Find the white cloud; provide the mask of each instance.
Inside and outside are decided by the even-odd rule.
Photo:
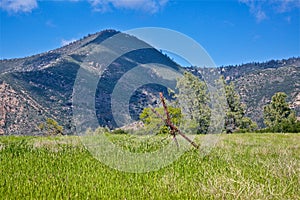
[[[95,10],[98,11],[104,12],[109,11],[114,8],[116,9],[120,9],[137,10],[147,12],[152,14],[157,12],[160,10],[167,4],[168,0],[89,0],[89,1]]]
[[[300,8],[300,1],[296,0],[280,0],[282,1],[277,1],[276,11],[279,13],[285,13],[291,11],[291,10],[297,8],[295,9]]]
[[[95,11],[99,11],[104,12],[109,11],[113,9],[118,9],[137,10],[150,13],[152,14],[157,12],[161,10],[168,2],[170,0],[88,0],[88,1],[92,6]],[[38,7],[38,0],[0,0],[0,8],[8,12],[13,13],[30,12],[34,9]],[[77,2],[81,0],[68,0],[66,1],[73,2]]]
[[[69,44],[77,40],[73,38],[69,40],[63,39],[61,41],[61,45],[64,46]]]
[[[266,14],[263,10],[259,9],[260,10],[256,10],[252,12],[254,13],[256,18],[258,22],[260,22],[268,18]]]
[[[263,2],[265,1],[249,0],[240,0],[240,2],[246,4],[250,9],[251,14],[253,14],[258,22],[260,22],[268,18],[267,17],[267,16],[265,12],[262,8]]]
[[[0,4],[0,8],[8,12],[13,13],[26,12],[30,12],[34,9],[38,7],[37,2],[37,0],[1,0]]]
[[[257,21],[260,22],[266,19],[268,19],[268,15],[271,14],[285,13],[289,12],[294,9],[299,9],[300,7],[300,1],[296,0],[247,0],[239,0],[239,2],[246,4],[249,8],[250,9],[250,13],[254,15]]]
[[[45,23],[47,27],[54,28],[56,27],[55,23],[51,20],[47,20],[49,21],[45,21],[47,22]]]

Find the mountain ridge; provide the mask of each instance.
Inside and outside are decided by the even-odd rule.
[[[99,123],[103,126],[116,127],[115,123],[112,119],[111,110],[109,102],[113,87],[119,78],[139,63],[144,64],[151,62],[163,64],[177,70],[188,70],[201,78],[201,68],[196,67],[182,68],[167,56],[135,37],[113,30],[105,30],[87,36],[60,48],[43,53],[23,58],[4,60],[0,60],[0,85],[1,95],[0,107],[1,111],[0,120],[0,134],[4,135],[13,134],[41,134],[38,125],[50,117],[56,120],[63,126],[67,134],[72,134],[75,130],[72,120],[72,91],[77,72],[82,62],[96,45],[117,34],[124,38],[124,44],[119,44],[114,48],[122,48],[129,43],[131,44],[140,43],[150,48],[138,50],[123,55],[108,66],[105,72],[102,85],[97,85],[102,89],[96,95],[96,100],[100,106],[99,108],[106,108],[101,111],[97,110],[97,115]],[[262,106],[269,102],[270,98],[275,92],[284,91],[289,95],[289,100],[299,115],[298,97],[300,93],[300,57],[278,60],[273,60],[262,63],[249,63],[242,65],[230,66],[214,68],[217,73],[224,76],[228,82],[233,81],[239,94],[241,95],[242,100],[247,106],[247,115],[257,122],[262,128]],[[141,88],[134,96],[130,106],[132,117],[136,119],[143,106],[149,103],[146,96],[156,93],[163,89],[167,93],[164,87],[152,86],[147,88]],[[92,65],[98,66],[102,64],[100,60],[99,63],[92,63],[87,69],[93,70]],[[141,104],[136,104],[137,100]]]

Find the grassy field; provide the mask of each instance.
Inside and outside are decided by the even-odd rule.
[[[233,134],[229,135],[222,135],[219,142],[208,155],[202,157],[198,150],[192,149],[183,154],[180,158],[172,164],[158,171],[139,174],[121,172],[110,168],[93,158],[76,137],[0,137],[0,199],[300,199],[300,134]],[[126,143],[123,147],[130,147],[132,136],[119,135],[113,136],[113,140]],[[199,135],[196,139],[200,143],[203,136]]]

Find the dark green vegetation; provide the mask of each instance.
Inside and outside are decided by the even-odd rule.
[[[207,133],[208,128],[210,124],[211,110],[209,104],[210,103],[208,89],[204,81],[201,81],[199,78],[188,72],[185,72],[182,78],[177,81],[177,86],[176,86],[179,91],[177,97],[178,105],[181,109],[183,113],[184,117],[185,123],[188,124],[186,128],[191,130],[195,133]]]
[[[264,123],[265,123],[267,127],[265,130],[271,132],[300,132],[300,123],[296,118],[295,112],[291,109],[286,101],[287,96],[284,92],[279,92],[274,95],[270,104],[266,105],[264,108]]]
[[[94,159],[82,145],[77,137],[66,136],[58,137],[0,137],[0,193],[1,199],[300,199],[300,190],[299,186],[300,178],[300,134],[232,134],[230,135],[221,135],[221,139],[213,149],[206,155],[192,148],[171,165],[158,171],[141,174],[124,173],[107,167]],[[122,135],[110,135],[112,140],[125,148],[139,148],[139,153],[149,150],[161,140],[162,136],[155,136],[150,144],[141,146],[136,142],[136,136]],[[200,143],[203,135],[198,135],[195,140]]]
[[[220,81],[222,81],[223,82],[225,90],[225,96],[227,103],[225,122],[225,126],[224,128],[226,132],[227,133],[231,133],[236,131],[241,132],[251,132],[257,129],[257,124],[254,122],[248,117],[246,117],[246,105],[241,103],[240,95],[235,91],[235,86],[233,82],[227,83],[225,81],[223,77],[222,76]]]

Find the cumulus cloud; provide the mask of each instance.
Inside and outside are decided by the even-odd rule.
[[[257,21],[260,22],[266,19],[268,19],[268,14],[276,13],[275,14],[281,13],[285,13],[289,12],[294,9],[299,9],[300,7],[300,1],[296,0],[268,0],[270,1],[262,0],[238,0],[242,3],[246,4],[249,8],[251,14],[254,15]],[[266,12],[268,11],[269,13]]]
[[[0,8],[8,12],[14,13],[25,12],[30,12],[34,9],[38,7],[37,2],[37,0],[1,0],[0,3]]]
[[[137,10],[147,12],[152,14],[157,12],[160,10],[167,4],[168,0],[89,0],[89,1],[95,10],[98,11],[105,12],[110,10],[114,8],[117,9],[122,9]]]

